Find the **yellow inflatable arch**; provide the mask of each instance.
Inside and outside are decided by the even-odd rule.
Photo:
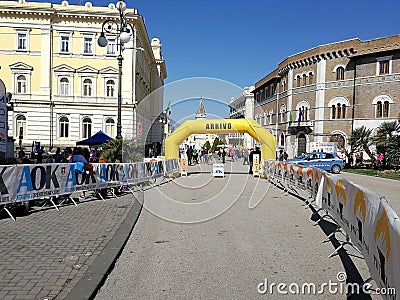
[[[186,121],[180,126],[169,136],[165,140],[165,159],[178,158],[179,156],[179,145],[188,137],[193,134],[223,134],[240,132],[238,133],[247,133],[261,144],[261,155],[262,159],[275,159],[276,153],[276,140],[274,136],[253,119],[222,119],[218,120],[190,120]]]

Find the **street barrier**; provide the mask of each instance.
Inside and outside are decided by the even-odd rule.
[[[312,200],[306,200],[307,204],[314,202],[319,211],[326,212],[316,223],[327,217],[331,218],[337,225],[336,229],[325,240],[339,232],[345,235],[346,240],[327,257],[332,257],[348,244],[362,254],[370,271],[371,277],[382,291],[392,291],[381,295],[384,299],[396,299],[395,292],[400,293],[400,221],[397,215],[385,198],[371,191],[364,187],[350,182],[344,179],[339,175],[334,175],[317,168],[303,166],[279,161],[267,160],[263,163],[263,172],[265,176],[286,190],[302,191],[307,193]]]
[[[92,163],[90,170],[83,172],[77,167],[79,163],[61,163],[13,165],[0,166],[0,205],[12,204],[12,203],[28,201],[49,197],[66,195],[80,191],[91,191],[108,188],[127,186],[127,187],[150,181],[169,174],[179,172],[179,166],[178,159],[171,159],[164,161],[125,163]]]

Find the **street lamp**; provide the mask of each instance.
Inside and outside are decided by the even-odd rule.
[[[103,22],[102,27],[102,31],[98,40],[98,45],[101,47],[107,47],[108,41],[105,34],[116,35],[118,39],[119,53],[117,58],[118,62],[118,106],[117,129],[117,134],[116,139],[122,139],[122,126],[121,122],[122,116],[122,64],[123,58],[122,53],[124,44],[128,43],[134,33],[134,29],[132,25],[127,21],[125,13],[126,8],[126,4],[123,0],[119,0],[116,5],[116,7],[119,13],[119,23],[113,20],[107,20]]]
[[[158,120],[160,123],[162,131],[162,135],[161,133],[162,139],[161,141],[162,145],[162,154],[165,154],[165,138],[167,137],[168,133],[168,129],[169,119],[167,114],[166,111],[163,111],[159,116]]]

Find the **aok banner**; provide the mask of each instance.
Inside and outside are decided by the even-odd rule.
[[[79,173],[73,164],[66,163],[54,164],[21,165],[0,166],[0,203],[4,204],[19,201],[27,201],[44,197],[60,195],[72,193],[78,191],[92,190],[117,186],[125,184],[135,184],[167,174],[165,165],[169,173],[179,169],[177,159],[174,161],[145,162],[113,164],[115,163],[97,163],[92,165],[93,167],[92,171],[88,173]]]
[[[372,277],[380,288],[385,290],[392,289],[398,293],[400,290],[400,258],[398,254],[400,251],[400,223],[397,215],[384,198],[369,190],[364,187],[353,184],[338,176],[332,175],[325,173],[325,175],[320,192],[317,196],[317,203],[321,204],[322,208],[326,209],[334,219],[346,232],[350,237],[354,245],[360,250],[364,257],[370,271]],[[387,299],[396,299],[395,295],[389,293],[381,296]]]

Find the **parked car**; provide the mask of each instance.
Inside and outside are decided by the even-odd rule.
[[[340,172],[343,168],[343,161],[337,155],[333,153],[323,152],[311,152],[313,153],[308,153],[296,158],[288,160],[288,162],[319,168],[336,174]]]

